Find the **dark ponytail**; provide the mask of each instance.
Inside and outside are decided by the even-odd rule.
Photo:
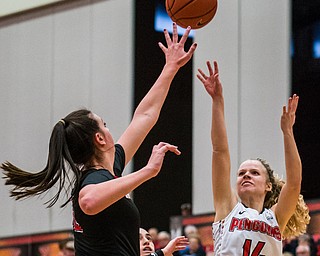
[[[92,113],[88,110],[82,109],[73,112],[57,123],[54,127],[50,137],[48,158],[46,166],[43,170],[37,173],[30,173],[19,168],[9,162],[5,162],[0,166],[3,170],[5,177],[5,184],[14,186],[9,193],[17,200],[41,194],[54,186],[58,182],[57,192],[51,199],[47,201],[48,207],[53,206],[57,201],[62,191],[71,191],[66,202],[62,206],[63,208],[72,198],[75,191],[70,189],[79,185],[81,177],[81,169],[90,159],[94,153],[93,135],[100,130],[98,124],[92,117]],[[70,168],[72,170],[72,174],[67,173]]]

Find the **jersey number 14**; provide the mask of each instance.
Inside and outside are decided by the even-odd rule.
[[[259,256],[265,244],[265,242],[263,242],[259,241],[256,245],[251,254],[251,248],[252,240],[248,239],[246,239],[243,246],[243,256]]]

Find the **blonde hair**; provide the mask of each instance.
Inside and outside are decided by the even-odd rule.
[[[303,198],[303,195],[300,194],[297,202],[294,214],[291,217],[286,225],[285,229],[282,235],[283,239],[292,237],[297,236],[306,232],[307,226],[309,224],[310,220],[309,210]],[[271,168],[269,164],[263,159],[257,158],[258,161],[266,168],[268,175],[268,180],[272,185],[272,190],[267,192],[264,203],[264,207],[269,209],[278,202],[279,196],[282,188],[285,183],[285,181],[278,177]]]

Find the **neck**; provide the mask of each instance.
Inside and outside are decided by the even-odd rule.
[[[241,203],[245,205],[246,207],[251,208],[256,210],[260,213],[261,213],[264,207],[263,206],[264,200],[258,200],[254,198],[249,198],[251,197],[247,198],[241,199]]]
[[[99,152],[97,153],[96,153],[86,165],[86,169],[90,168],[94,168],[105,169],[114,174],[113,170],[113,166],[115,153],[114,146],[112,151],[111,149],[106,152],[97,151]]]
[[[103,162],[99,162],[95,160],[91,161],[91,162],[87,164],[85,169],[91,169],[89,168],[99,169],[103,169],[107,170],[113,174],[113,164],[112,166],[111,162],[105,161]]]
[[[100,169],[104,169],[108,171],[114,176],[115,176],[115,174],[113,170],[112,166],[107,167],[109,166],[108,165],[96,164],[89,164],[91,165],[87,165],[85,169],[95,169],[99,170]]]

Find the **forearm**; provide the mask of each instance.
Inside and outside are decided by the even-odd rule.
[[[289,131],[284,132],[284,143],[286,174],[286,181],[282,188],[278,199],[278,203],[273,207],[281,232],[283,233],[288,222],[293,213],[294,214],[300,191],[301,185],[301,163],[299,155],[291,128]]]
[[[222,219],[229,213],[233,206],[234,200],[230,184],[230,174],[231,164],[228,143],[226,127],[225,123],[223,99],[219,99],[219,101],[213,102],[212,109],[212,129],[211,133],[212,143],[212,190],[214,198],[214,205],[216,209],[217,218]]]
[[[211,131],[211,135],[212,147],[214,152],[223,152],[227,151],[228,153],[228,143],[226,127],[225,121],[224,110],[224,101],[222,97],[221,99],[215,100],[212,103],[212,118]]]
[[[179,68],[177,65],[172,64],[168,64],[164,66],[161,74],[155,83],[146,95],[142,100],[136,109],[134,113],[133,118],[129,126],[117,142],[122,145],[125,151],[126,155],[126,164],[130,161],[141,144],[147,135],[154,126],[159,118],[160,112],[165,100],[169,90],[171,82]]]
[[[302,166],[301,161],[297,147],[294,137],[294,135],[292,131],[290,131],[283,135],[284,143],[285,162],[286,170],[286,184],[294,189],[299,188],[300,188],[301,184],[302,176]]]
[[[149,91],[142,100],[138,106],[135,111],[135,116],[140,115],[144,115],[156,120],[159,116],[160,112],[168,93],[173,79],[179,69],[179,65],[173,64],[166,64],[163,68],[162,72],[154,84]]]
[[[125,196],[136,188],[143,183],[153,177],[152,172],[149,167],[145,167],[138,171],[125,176],[108,181],[97,184],[88,185],[81,189],[79,196],[79,203],[81,208],[86,214],[91,215],[97,214]]]

